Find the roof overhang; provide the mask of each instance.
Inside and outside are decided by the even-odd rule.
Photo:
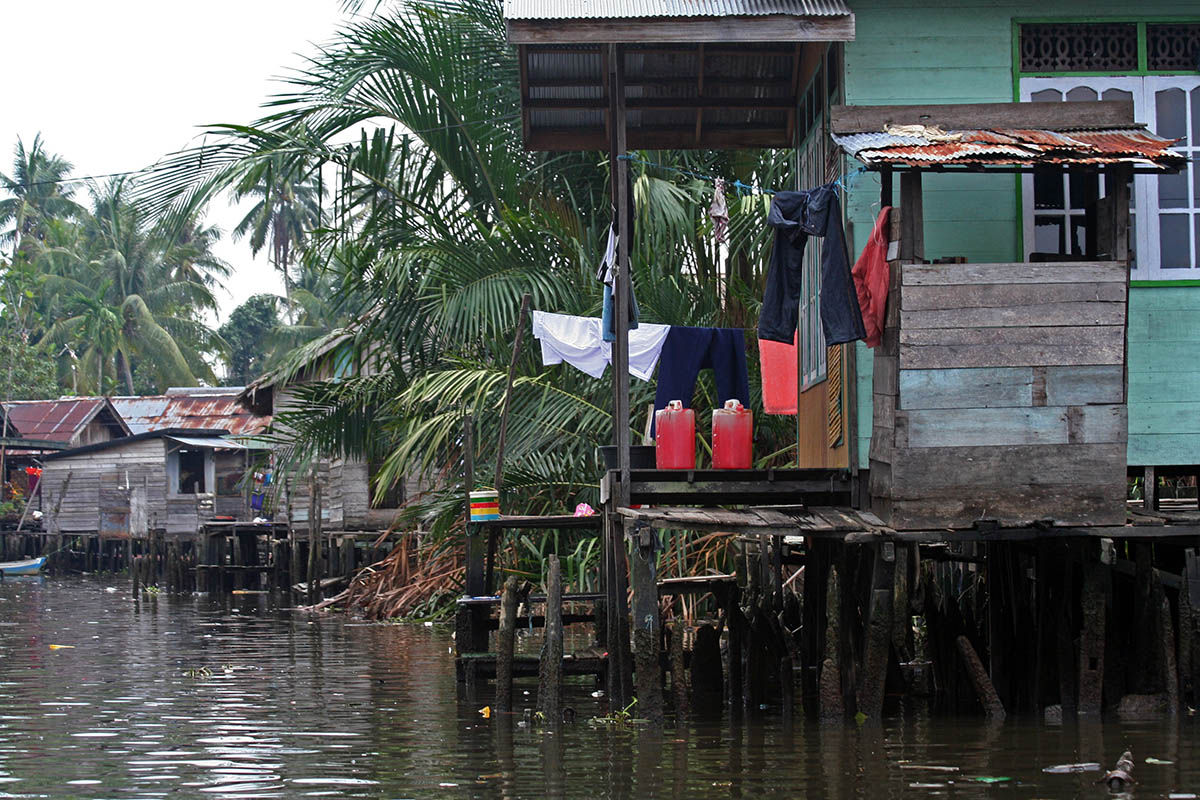
[[[1177,141],[1159,137],[1135,121],[1132,101],[1100,101],[1096,102],[1012,103],[916,106],[835,106],[831,115],[831,136],[846,154],[872,169],[941,171],[952,170],[1026,172],[1045,167],[1124,167],[1155,174],[1176,172],[1188,163],[1185,156],[1170,149]]]
[[[855,19],[851,12],[841,16],[805,17],[779,14],[759,16],[606,18],[596,19],[506,19],[505,24],[509,42],[513,44],[654,43],[733,43],[831,41],[852,41],[855,33]]]
[[[505,0],[504,15],[509,41],[519,47],[523,135],[526,149],[555,152],[610,149],[610,53],[620,52],[627,149],[720,149],[794,147],[800,99],[823,60],[827,43],[854,40],[854,15],[842,0]]]
[[[222,437],[208,437],[176,435],[166,437],[171,443],[182,446],[206,449],[216,449],[247,450],[251,448],[244,444]]]

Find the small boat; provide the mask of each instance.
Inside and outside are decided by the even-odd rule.
[[[35,558],[21,561],[9,562],[0,562],[0,576],[21,576],[34,575],[38,574],[45,564],[47,560],[47,556],[42,556]]]

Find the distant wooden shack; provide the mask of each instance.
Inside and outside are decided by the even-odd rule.
[[[70,448],[104,442],[131,435],[131,430],[109,400],[103,397],[64,397],[51,400],[12,401],[2,404],[8,413],[9,420],[25,438],[63,443]]]
[[[388,529],[408,495],[420,489],[417,481],[408,481],[381,491],[375,488],[373,479],[379,465],[355,458],[322,457],[314,461],[315,479],[320,486],[320,512],[323,528],[329,532],[376,530]],[[356,375],[369,374],[371,367],[356,358],[352,333],[344,331],[329,337],[325,343],[316,349],[304,368],[291,372],[282,370],[267,374],[244,389],[239,396],[240,402],[253,413],[277,420],[278,415],[303,406],[297,392],[303,385],[323,381],[335,381]],[[307,525],[314,472],[310,471],[307,475],[275,475],[275,519],[298,525]],[[277,423],[271,432],[282,448],[286,446],[287,429]]]
[[[244,454],[247,446],[229,438],[225,430],[174,428],[147,432],[45,455],[41,486],[43,521],[46,532],[70,535],[98,534],[102,538],[141,538],[153,532],[174,536],[194,536],[202,523],[214,517],[221,500],[243,501],[241,489],[230,490],[222,481],[218,469],[219,455],[230,453]]]
[[[134,434],[173,429],[204,430],[222,430],[240,441],[263,433],[271,423],[271,416],[257,414],[238,400],[243,387],[180,387],[168,389],[164,395],[112,397],[110,401]],[[251,519],[258,514],[249,507],[246,474],[257,465],[266,468],[266,459],[256,465],[247,449],[216,449],[214,453],[215,469],[215,515],[240,520]]]

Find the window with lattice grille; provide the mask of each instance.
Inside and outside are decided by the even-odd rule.
[[[1151,71],[1200,72],[1200,24],[1164,23],[1147,25],[1146,36],[1147,68]]]
[[[1020,71],[1026,73],[1081,72],[1129,72],[1138,70],[1138,31],[1136,23],[1025,23],[1020,26]]]

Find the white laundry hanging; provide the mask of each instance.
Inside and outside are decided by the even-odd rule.
[[[533,334],[541,343],[543,363],[549,365],[567,362],[594,378],[600,378],[612,360],[610,343],[603,341],[601,319],[597,317],[584,317],[538,311],[532,313]],[[669,325],[642,323],[637,329],[629,331],[629,373],[645,382],[651,380],[669,330]]]

